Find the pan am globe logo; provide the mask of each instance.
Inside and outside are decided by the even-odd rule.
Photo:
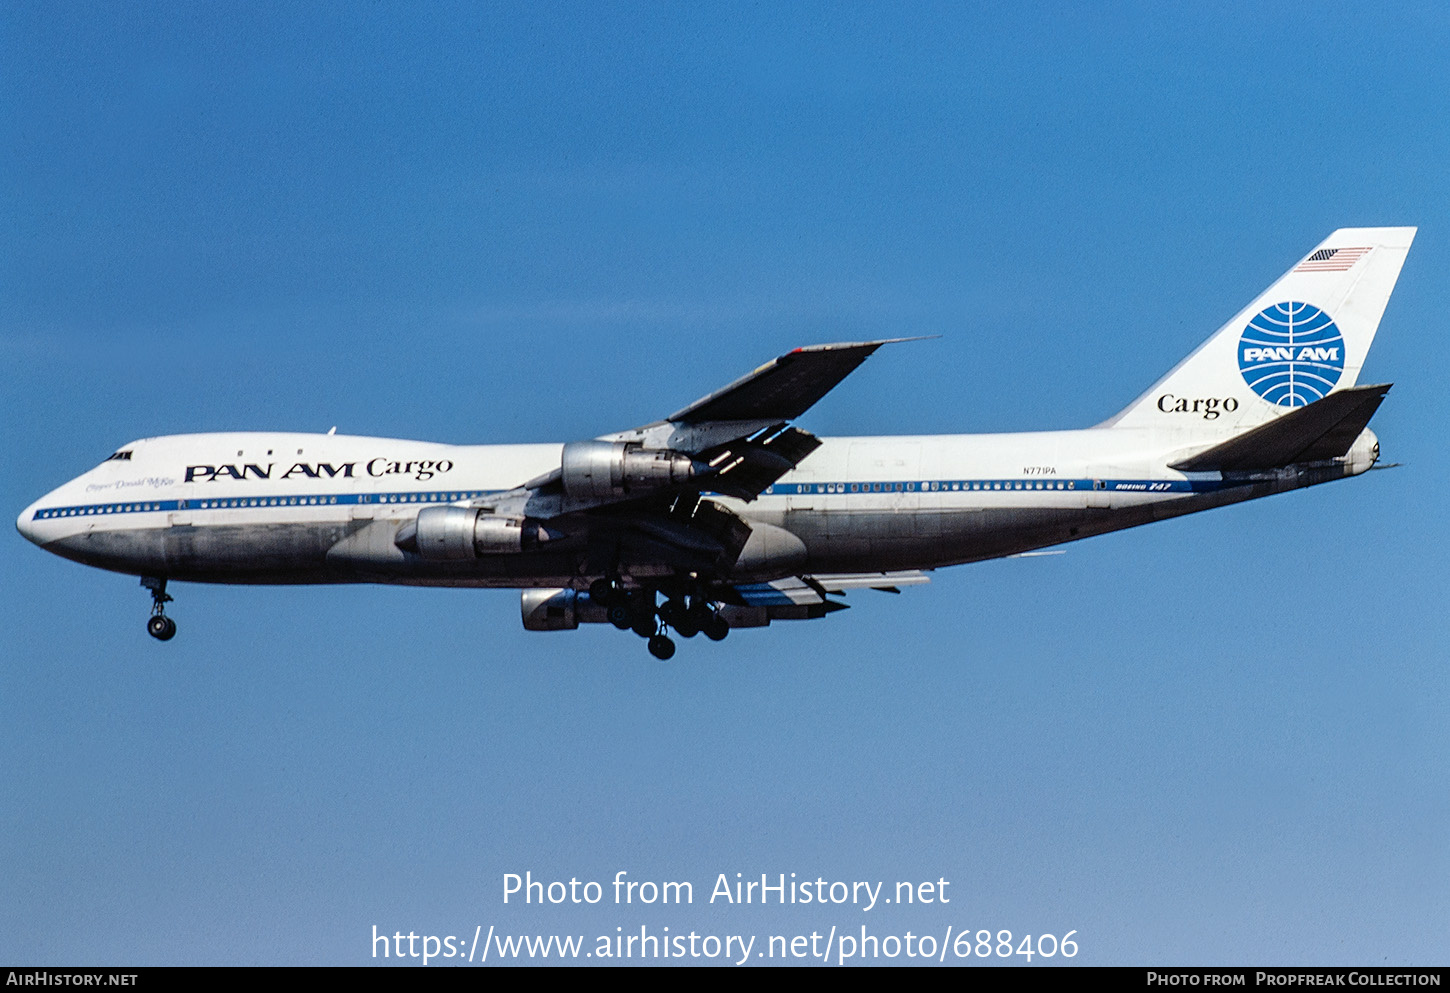
[[[1284,407],[1304,406],[1322,398],[1338,383],[1343,371],[1345,358],[1343,336],[1330,315],[1313,305],[1300,302],[1285,302],[1268,307],[1255,316],[1244,329],[1239,344],[1239,369],[1249,387],[1266,401]]]

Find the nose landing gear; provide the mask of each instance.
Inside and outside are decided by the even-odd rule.
[[[150,590],[153,602],[152,615],[147,622],[147,630],[150,635],[160,641],[167,641],[175,636],[177,628],[175,621],[165,615],[164,606],[167,602],[172,602],[173,598],[166,593],[166,578],[142,577],[139,584]]]
[[[147,623],[147,631],[153,637],[162,641],[170,640],[176,634],[176,625],[173,619],[160,614],[151,616]]]

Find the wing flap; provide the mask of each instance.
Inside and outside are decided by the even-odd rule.
[[[776,426],[746,438],[737,439],[701,453],[699,459],[716,470],[700,477],[699,482],[702,488],[748,501],[754,499],[769,486],[795,467],[823,443],[813,435],[792,427],[782,429]]]
[[[1252,471],[1273,469],[1298,463],[1327,460],[1344,456],[1364,429],[1390,389],[1392,384],[1378,384],[1341,390],[1210,448],[1171,464],[1170,468],[1182,471]]]

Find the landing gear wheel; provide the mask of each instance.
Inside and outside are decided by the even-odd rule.
[[[630,628],[641,637],[649,638],[659,633],[659,625],[656,619],[657,612],[655,590],[644,589],[628,594],[626,609],[628,613]]]
[[[176,623],[164,615],[164,605],[174,599],[166,593],[166,578],[143,576],[140,580],[140,585],[150,591],[153,600],[152,615],[147,623],[148,634],[161,641],[170,640],[176,634]]]
[[[607,606],[614,600],[615,587],[612,582],[605,578],[599,578],[590,583],[588,591],[591,600],[596,603]]]
[[[619,604],[614,604],[608,607],[607,614],[608,620],[619,630],[629,630],[632,625],[632,614],[627,606]]]
[[[639,636],[652,639],[657,636],[658,626],[653,612],[647,613],[641,612],[632,616],[631,628]]]
[[[670,638],[662,634],[657,634],[650,637],[648,643],[648,649],[654,657],[662,661],[669,660],[675,654],[676,646]]]
[[[660,619],[682,637],[690,638],[698,634],[699,628],[692,614],[680,600],[669,600],[658,611]]]
[[[710,618],[703,624],[701,629],[708,639],[719,642],[729,634],[729,623],[717,614],[712,614]]]

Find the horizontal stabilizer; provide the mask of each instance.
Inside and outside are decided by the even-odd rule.
[[[1288,413],[1170,466],[1179,471],[1252,471],[1272,469],[1299,463],[1327,460],[1344,456],[1364,429],[1389,390],[1390,383],[1340,390],[1308,405],[1294,409]]]

